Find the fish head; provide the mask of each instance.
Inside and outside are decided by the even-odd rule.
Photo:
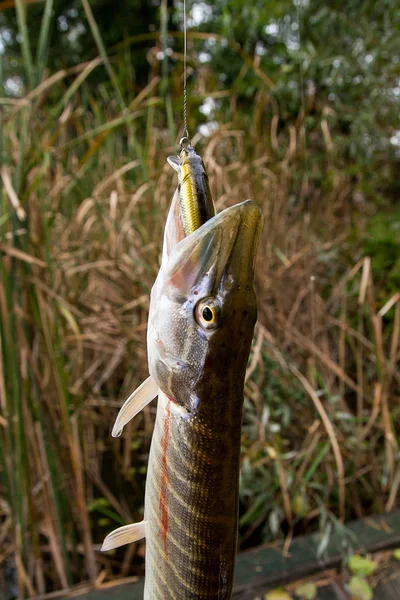
[[[180,184],[183,179],[195,169],[199,172],[205,172],[204,163],[200,155],[197,154],[193,146],[189,145],[183,147],[179,155],[168,156],[167,161],[172,168],[177,171]]]
[[[152,290],[148,329],[148,345],[149,371],[161,391],[190,415],[199,409],[199,387],[208,378],[216,378],[223,383],[235,379],[238,373],[244,375],[257,315],[256,299],[253,285],[255,257],[262,224],[262,214],[257,205],[250,200],[226,209],[212,218],[188,236],[180,240],[165,253],[159,274]]]

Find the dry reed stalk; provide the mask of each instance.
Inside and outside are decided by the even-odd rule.
[[[9,169],[4,165],[0,170],[0,175],[5,189],[10,202],[18,217],[19,221],[24,221],[26,218],[26,213],[21,204],[12,184],[11,177]]]
[[[297,489],[301,484],[302,479],[312,459],[315,450],[321,437],[321,433],[317,431],[311,436],[311,441],[309,441],[309,436],[305,439],[303,447],[304,447],[304,458],[301,464],[296,473],[296,478],[294,484],[294,489]],[[316,421],[316,423],[318,427],[320,422]],[[315,430],[315,427],[312,428]]]
[[[253,344],[252,351],[251,361],[246,371],[245,381],[247,382],[250,378],[254,372],[260,360],[261,349],[263,341],[263,333],[261,329],[258,329],[257,331],[255,344]]]
[[[73,470],[77,487],[76,491],[78,512],[77,513],[81,522],[83,537],[83,541],[85,549],[85,558],[87,566],[87,571],[90,579],[95,581],[97,574],[97,568],[91,533],[90,525],[86,508],[84,481],[80,451],[79,437],[77,427],[77,420],[72,420],[72,434],[69,440],[69,449],[71,456]]]
[[[361,391],[358,385],[331,359],[323,353],[322,353],[320,348],[306,337],[307,336],[301,334],[295,327],[292,327],[288,334],[289,339],[297,344],[301,347],[305,348],[324,365],[350,388],[354,391]]]
[[[345,371],[346,349],[346,339],[345,335],[346,331],[345,327],[341,327],[339,335],[339,365],[340,369],[344,372]],[[345,293],[342,298],[341,309],[340,322],[344,324],[347,320],[347,296]],[[339,391],[342,407],[345,408],[346,404],[344,398],[345,385],[343,380],[340,378],[339,385]]]
[[[372,410],[368,421],[365,427],[362,431],[359,437],[360,442],[367,438],[373,427],[378,417],[381,410],[381,406],[382,402],[381,400],[382,394],[382,386],[378,381],[375,385],[373,400]]]
[[[39,473],[43,482],[43,486],[45,490],[46,506],[46,516],[44,526],[45,535],[49,538],[51,550],[53,555],[54,565],[58,575],[62,588],[66,589],[69,587],[65,564],[61,549],[61,543],[59,533],[56,533],[56,524],[57,518],[53,511],[56,504],[53,488],[50,483],[46,484],[46,479],[49,483],[49,478],[50,470],[44,445],[43,434],[40,424],[36,422],[35,428],[39,451],[41,460],[38,464]]]
[[[280,458],[277,452],[275,460],[277,466],[280,488],[282,494],[283,504],[285,512],[285,516],[289,526],[291,529],[293,526],[293,519],[291,503],[288,492],[286,474]]]
[[[290,369],[299,380],[311,398],[318,412],[325,427],[331,443],[337,467],[337,473],[339,493],[339,510],[340,520],[344,523],[345,515],[345,492],[344,469],[342,456],[335,432],[327,414],[321,402],[310,383],[295,366],[289,366]]]
[[[388,368],[388,380],[387,385],[389,387],[393,379],[396,367],[396,364],[398,364],[398,354],[400,339],[400,296],[397,294],[397,301],[395,311],[393,326],[393,330],[390,347],[390,356]],[[381,316],[387,313],[382,314],[383,308],[380,312]],[[387,306],[386,304],[384,308]]]

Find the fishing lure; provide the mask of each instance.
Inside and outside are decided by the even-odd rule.
[[[179,199],[175,196],[170,209],[165,229],[162,263],[151,293],[147,340],[150,376],[125,403],[118,415],[112,435],[119,435],[126,423],[158,394],[158,406],[150,452],[146,484],[144,521],[122,527],[106,536],[102,549],[107,550],[146,537],[146,568],[144,600],[230,600],[232,592],[237,540],[240,443],[244,378],[257,312],[253,280],[255,256],[262,223],[261,211],[253,201],[247,201],[223,210],[182,239],[181,226],[177,224]]]
[[[185,235],[189,235],[191,233],[215,215],[215,207],[212,198],[207,173],[202,159],[195,151],[188,138],[185,137],[181,139],[181,151],[179,156],[172,156],[168,157],[167,161],[178,173],[178,190],[180,210],[180,216]]]

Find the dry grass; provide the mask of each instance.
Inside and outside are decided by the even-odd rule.
[[[174,152],[157,66],[148,86],[126,107],[104,88],[84,108],[80,89],[91,72],[104,64],[105,57],[44,79],[23,100],[0,103],[2,165],[0,202],[0,565],[14,556],[20,596],[40,596],[86,580],[97,584],[141,572],[142,545],[122,549],[114,556],[100,555],[99,547],[105,533],[115,526],[140,518],[154,407],[150,406],[128,426],[122,439],[112,440],[110,433],[119,405],[147,375],[145,338],[149,292],[158,270],[163,223],[177,181],[164,158]],[[400,484],[399,435],[399,368],[400,294],[377,303],[369,260],[349,238],[354,222],[362,230],[366,216],[352,204],[352,180],[334,167],[332,137],[323,107],[305,147],[302,110],[295,123],[278,128],[279,112],[266,86],[256,99],[250,117],[235,111],[237,97],[230,93],[231,119],[205,140],[197,134],[193,140],[204,157],[218,210],[251,197],[261,204],[266,219],[257,262],[259,317],[246,386],[241,503],[241,530],[243,546],[276,535],[291,535],[307,527],[329,528],[350,517],[392,509],[396,504]],[[313,181],[312,148],[322,148],[332,184],[324,193]],[[200,69],[196,92],[204,94],[210,74]],[[63,87],[54,104],[54,85]],[[135,154],[139,138],[144,151]]]

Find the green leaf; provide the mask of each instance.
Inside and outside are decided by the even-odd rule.
[[[353,555],[349,560],[348,564],[349,568],[354,575],[363,576],[367,576],[371,574],[375,571],[377,567],[377,563],[359,555]]]
[[[396,560],[400,561],[400,548],[398,548],[393,551],[393,555]]]
[[[293,497],[292,504],[292,509],[295,515],[300,518],[306,516],[310,511],[310,504],[308,500],[307,496],[304,492],[302,493],[300,492]]]
[[[363,578],[358,576],[353,576],[350,581],[349,585],[349,589],[352,595],[352,600],[372,600],[373,596],[373,592],[367,581]]]
[[[90,512],[109,506],[109,502],[106,498],[100,497],[99,498],[95,498],[90,502],[87,505],[87,510]]]
[[[264,600],[292,600],[292,598],[288,593],[281,589],[276,589],[269,592],[264,596]]]
[[[314,600],[317,594],[317,588],[315,584],[310,582],[297,586],[295,590],[296,595],[300,597],[303,600]]]

